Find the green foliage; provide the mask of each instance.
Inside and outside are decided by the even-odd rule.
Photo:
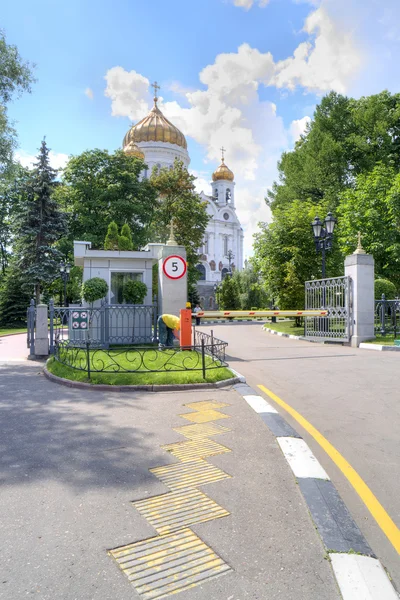
[[[227,275],[223,280],[218,290],[218,305],[221,310],[240,310],[240,294],[238,285],[236,280],[232,276]]]
[[[16,146],[16,134],[8,119],[7,110],[6,106],[16,97],[20,95],[24,92],[30,92],[31,85],[34,81],[32,70],[33,65],[23,61],[16,46],[7,44],[4,33],[0,30],[0,177],[5,176],[10,168],[12,168],[12,153]]]
[[[197,304],[200,304],[200,298],[198,290],[196,284],[192,283],[188,285],[188,302],[190,302],[193,309]]]
[[[337,233],[337,237],[341,249],[344,256],[352,253],[357,245],[357,232],[362,231],[362,247],[375,258],[375,273],[378,278],[390,279],[400,289],[400,175],[393,167],[378,163],[371,172],[359,175],[356,179],[354,188],[343,193],[340,197],[340,204],[337,211],[340,226]]]
[[[195,267],[198,261],[198,249],[202,243],[209,218],[206,207],[207,203],[202,201],[194,186],[195,177],[190,174],[181,161],[176,160],[172,169],[162,168],[158,171],[154,171],[151,177],[151,183],[159,196],[160,201],[155,212],[152,227],[152,241],[159,241],[165,243],[169,237],[169,230],[171,219],[174,219],[174,230],[177,243],[185,246],[187,254],[188,272],[188,279],[189,285],[196,282],[198,278],[198,273]]]
[[[394,299],[396,295],[396,287],[391,281],[384,279],[376,279],[374,283],[374,287],[375,299],[378,300],[382,298],[382,294],[384,294],[387,300]]]
[[[26,320],[27,308],[30,302],[31,295],[27,289],[22,286],[24,277],[22,272],[13,261],[7,269],[0,288],[0,326],[5,326],[16,327],[26,324]]]
[[[274,208],[274,221],[270,224],[262,224],[260,232],[255,235],[254,249],[255,253],[252,263],[252,267],[260,276],[265,285],[265,290],[271,302],[283,309],[304,309],[304,281],[312,279],[319,279],[321,275],[321,254],[317,254],[314,244],[311,223],[316,214],[324,215],[329,211],[325,204],[316,205],[311,201],[303,201],[297,200]],[[332,277],[343,275],[343,261],[335,240],[332,251],[327,253],[326,262],[327,275]]]
[[[128,238],[122,235],[118,235],[118,249],[121,251],[128,251],[132,250],[132,241]]]
[[[87,302],[93,303],[97,300],[103,299],[108,292],[108,285],[105,280],[98,277],[95,277],[85,281],[82,285],[82,298]]]
[[[127,280],[123,287],[123,298],[126,303],[131,304],[142,304],[147,294],[147,288],[146,284],[140,281],[136,280]]]
[[[125,246],[130,246],[124,249],[120,245],[120,249],[132,250],[133,248],[132,232],[130,226],[126,223],[122,226],[121,233],[121,237],[125,238],[129,242],[124,242]]]
[[[250,264],[241,271],[234,271],[233,278],[236,282],[239,293],[239,302],[241,310],[252,310],[256,307],[261,307],[268,303],[268,298],[265,290],[262,284],[261,284],[258,272],[254,269],[252,264]]]
[[[104,249],[107,250],[117,250],[118,248],[118,226],[113,220],[108,226],[107,233],[104,244]]]
[[[145,178],[140,181],[139,177],[145,165],[142,160],[126,155],[122,150],[111,154],[107,150],[93,149],[71,158],[63,172],[62,183],[57,192],[60,203],[64,206],[69,218],[69,239],[92,241],[93,247],[102,248],[110,222],[115,222],[120,229],[124,224],[130,225],[133,242],[133,247],[138,249],[149,241],[149,230],[157,203],[155,190],[150,184],[149,180]]]
[[[57,172],[50,166],[49,157],[49,149],[43,139],[37,158],[37,162],[33,170],[26,173],[19,183],[17,203],[12,216],[13,225],[12,230],[15,242],[14,247],[18,265],[24,272],[24,286],[31,289],[35,288],[36,303],[40,302],[40,294],[46,284],[51,283],[58,275],[58,264],[61,258],[55,244],[66,232],[66,221],[54,198],[54,191],[57,186],[56,178]]]

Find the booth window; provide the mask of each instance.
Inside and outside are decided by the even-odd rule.
[[[114,305],[125,304],[123,297],[123,287],[125,283],[129,280],[142,280],[142,274],[140,273],[112,271],[111,274],[110,299],[110,304]]]

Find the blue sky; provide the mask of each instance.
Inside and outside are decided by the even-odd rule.
[[[199,187],[208,193],[211,173],[219,161],[219,146],[227,147],[226,162],[235,173],[238,214],[246,231],[246,253],[251,254],[251,238],[259,221],[270,219],[262,198],[276,177],[276,163],[282,151],[291,148],[321,96],[331,90],[357,96],[378,92],[385,88],[397,93],[400,82],[400,2],[392,0],[202,0],[198,3],[181,0],[154,0],[150,3],[136,0],[94,1],[71,0],[67,3],[56,3],[52,0],[20,0],[9,5],[0,19],[8,41],[17,45],[22,56],[36,64],[37,81],[31,93],[14,102],[9,110],[18,130],[21,160],[26,161],[35,153],[44,134],[53,152],[54,164],[62,165],[67,155],[98,147],[113,150],[119,146],[131,122],[141,118],[152,103],[148,83],[156,79],[161,84],[162,110],[187,136],[192,169],[199,177]]]

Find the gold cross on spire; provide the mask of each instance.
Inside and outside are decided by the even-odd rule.
[[[222,163],[224,160],[224,153],[226,150],[223,146],[219,149],[221,150],[222,158]]]
[[[160,91],[160,86],[158,84],[156,80],[152,85],[151,83],[151,87],[153,87],[154,91],[154,100],[156,103],[158,99],[157,92],[159,89]]]

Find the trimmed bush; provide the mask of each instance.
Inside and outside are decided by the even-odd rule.
[[[394,299],[396,295],[396,288],[394,284],[388,280],[384,279],[376,279],[374,283],[375,299],[378,300],[382,299],[382,294],[384,294],[387,300]]]
[[[123,291],[123,300],[129,304],[143,304],[144,299],[147,293],[147,286],[143,282],[136,280],[129,280],[124,284]]]
[[[106,250],[118,250],[119,243],[118,228],[117,224],[114,221],[109,224],[106,237],[105,239],[104,248]]]
[[[97,300],[104,298],[108,292],[108,286],[105,280],[98,277],[95,277],[86,281],[82,285],[82,295],[83,299],[87,302],[93,303]]]

